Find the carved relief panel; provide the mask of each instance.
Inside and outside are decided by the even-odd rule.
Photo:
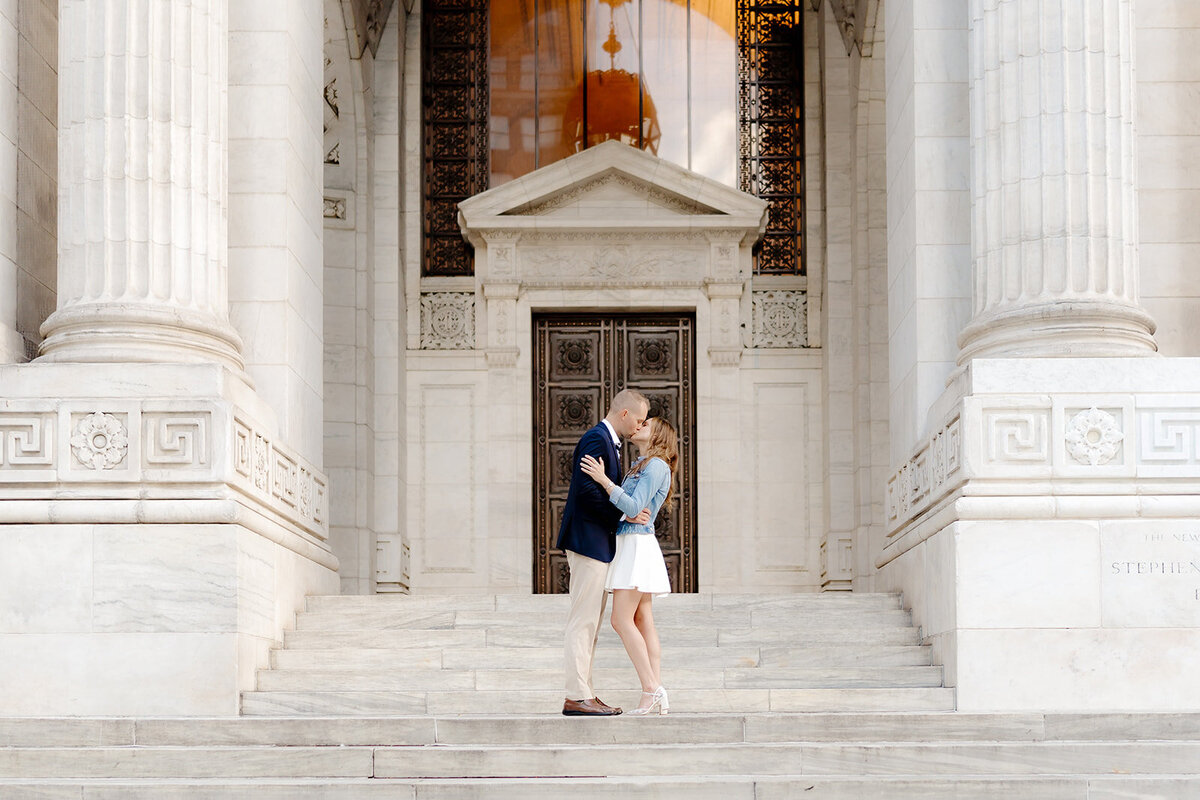
[[[579,437],[602,418],[613,396],[626,386],[643,392],[651,402],[651,415],[666,416],[680,433],[680,460],[675,494],[660,514],[655,526],[675,592],[696,592],[695,460],[694,338],[692,317],[679,315],[626,316],[589,314],[534,316],[534,371],[534,592],[565,593],[569,587],[565,554],[554,548],[573,467],[573,451]],[[624,447],[622,468],[627,471],[633,460],[632,447]]]

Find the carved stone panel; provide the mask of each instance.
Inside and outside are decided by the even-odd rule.
[[[475,330],[474,323],[475,293],[457,292],[434,292],[421,294],[421,349],[472,349],[475,345]]]
[[[753,333],[752,346],[756,348],[790,348],[805,347],[807,342],[806,293],[798,291],[762,291],[753,293]]]

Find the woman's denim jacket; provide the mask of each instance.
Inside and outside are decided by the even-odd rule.
[[[654,534],[654,520],[669,491],[671,477],[670,470],[665,461],[653,456],[643,469],[626,477],[620,487],[614,487],[609,496],[609,500],[628,517],[635,517],[642,509],[649,508],[652,520],[647,525],[635,524],[622,520],[615,534]]]

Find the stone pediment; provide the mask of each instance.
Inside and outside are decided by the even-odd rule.
[[[478,246],[481,232],[503,230],[517,231],[688,230],[707,228],[740,229],[756,239],[765,221],[766,203],[752,196],[627,145],[609,141],[461,202],[458,220],[469,240]]]
[[[704,215],[723,214],[720,210],[673,193],[617,170],[611,170],[569,190],[502,212],[506,216],[541,216],[563,218],[579,217],[598,213],[617,217],[665,219],[682,215]]]

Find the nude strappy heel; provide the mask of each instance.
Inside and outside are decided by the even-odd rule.
[[[642,696],[648,696],[652,698],[651,704],[644,708],[639,707],[632,709],[627,713],[637,716],[643,716],[653,714],[656,710],[659,715],[667,715],[669,712],[669,700],[665,688],[660,686],[653,692],[642,692]]]

